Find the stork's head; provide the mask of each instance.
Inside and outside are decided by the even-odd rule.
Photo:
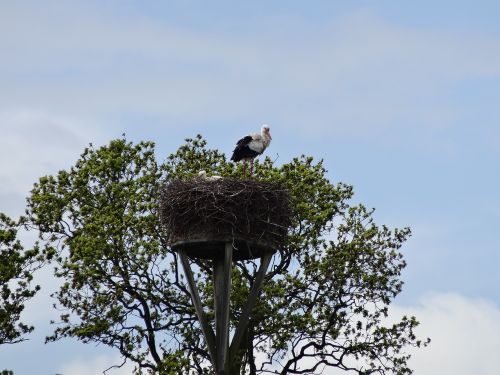
[[[266,124],[263,124],[261,128],[261,134],[264,136],[269,137],[269,139],[272,139],[270,131],[270,127]]]

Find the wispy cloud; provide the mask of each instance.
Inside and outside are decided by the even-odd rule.
[[[474,374],[489,375],[497,375],[498,367],[495,359],[500,349],[500,307],[492,302],[484,299],[467,298],[459,294],[453,293],[429,293],[415,304],[407,305],[393,305],[390,309],[390,315],[386,323],[388,325],[399,321],[403,315],[416,317],[421,324],[416,328],[417,336],[423,340],[431,339],[430,345],[426,347],[405,349],[412,357],[409,362],[409,367],[414,370],[414,374],[437,375],[445,374],[466,375]],[[342,370],[325,367],[322,374],[327,375],[339,375],[346,373]],[[357,362],[353,358],[346,361],[351,365],[359,367],[363,366],[364,362]],[[315,364],[314,360],[305,359],[301,368],[306,368]],[[260,353],[259,358],[265,359],[265,353]]]
[[[101,133],[85,120],[45,112],[29,110],[15,110],[11,111],[0,111],[0,126],[2,133],[0,140],[0,179],[2,183],[0,187],[0,206],[2,211],[16,216],[23,212],[24,198],[38,178],[45,174],[56,173],[59,169],[70,166],[77,158],[88,142],[98,140]]]
[[[5,74],[3,88],[0,93],[4,105],[23,102],[36,107],[61,108],[80,113],[91,111],[108,114],[124,111],[209,122],[222,117],[226,119],[252,117],[257,113],[268,113],[272,119],[296,128],[320,132],[340,132],[379,131],[384,128],[410,127],[440,129],[448,127],[461,115],[458,107],[448,98],[461,80],[500,76],[500,41],[479,36],[464,38],[433,30],[422,30],[391,24],[370,12],[346,14],[319,28],[305,27],[301,36],[294,31],[296,19],[281,19],[279,32],[266,27],[256,28],[253,34],[236,30],[233,34],[208,32],[204,30],[185,29],[142,18],[123,20],[81,5],[76,10],[72,7],[58,7],[58,14],[46,7],[33,6],[27,12],[19,7],[3,13],[0,31],[6,58],[0,63]],[[29,29],[17,25],[20,18],[31,24]]]
[[[112,366],[119,365],[124,361],[119,356],[109,355],[102,355],[92,358],[79,358],[71,360],[61,366],[59,372],[64,375],[86,375],[93,374],[98,375],[103,374],[104,371]],[[107,375],[128,375],[132,374],[134,366],[128,363],[123,366],[118,368],[113,368],[106,372]]]
[[[466,298],[458,294],[431,294],[421,300],[419,305],[409,306],[395,306],[392,310],[395,317],[402,314],[415,315],[421,324],[418,330],[418,335],[431,337],[432,341],[428,348],[414,351],[411,366],[417,374],[435,375],[444,374],[467,375],[471,374],[494,375],[498,373],[498,367],[495,359],[500,351],[500,307],[485,299]]]

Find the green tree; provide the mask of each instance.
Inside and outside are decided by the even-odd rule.
[[[201,169],[224,176],[241,177],[241,167],[227,161],[223,154],[207,148],[204,140],[199,136],[188,140],[160,166],[155,159],[153,142],[142,142],[134,145],[124,139],[112,140],[109,145],[96,149],[88,147],[73,167],[54,176],[42,177],[35,186],[28,201],[28,212],[31,222],[57,254],[56,276],[66,281],[56,295],[63,312],[57,329],[48,341],[74,337],[85,342],[98,342],[117,348],[123,357],[137,365],[137,373],[177,374],[181,373],[210,374],[209,357],[182,273],[178,267],[177,256],[167,245],[160,225],[157,202],[161,185],[165,179],[195,176]],[[269,158],[255,165],[255,178],[265,181],[278,181],[290,190],[293,203],[293,221],[287,246],[276,253],[259,300],[253,311],[247,331],[231,373],[278,374],[319,373],[326,367],[334,367],[362,374],[409,374],[407,347],[422,345],[413,332],[418,323],[414,317],[403,317],[395,324],[384,324],[389,304],[402,288],[400,275],[405,263],[398,250],[411,233],[407,228],[390,230],[374,223],[371,211],[360,205],[349,205],[353,192],[351,187],[341,183],[334,185],[327,179],[323,164],[303,155],[277,167]],[[234,262],[231,319],[233,328],[241,313],[243,303],[256,275],[258,261]],[[193,261],[202,299],[209,317],[212,313],[211,269],[202,261]]]
[[[25,250],[17,238],[19,224],[12,220],[4,214],[0,213],[0,345],[5,344],[13,344],[25,340],[25,335],[31,332],[35,328],[20,321],[21,314],[24,309],[25,302],[34,296],[39,289],[39,286],[32,286],[33,272],[41,265],[37,256],[39,252],[37,246],[30,250]]]

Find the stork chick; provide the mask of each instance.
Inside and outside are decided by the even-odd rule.
[[[222,177],[218,175],[207,176],[207,172],[204,170],[200,170],[198,174],[198,177],[205,180],[211,181],[215,181],[221,179],[222,179]]]

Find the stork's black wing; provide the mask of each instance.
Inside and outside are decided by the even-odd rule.
[[[239,147],[242,147],[247,145],[252,141],[253,137],[250,135],[248,135],[244,137],[237,142],[236,149]]]
[[[257,152],[249,148],[248,145],[253,139],[252,135],[247,135],[238,141],[232,155],[231,160],[235,162],[239,161],[245,158],[248,158],[257,156],[258,154]]]

